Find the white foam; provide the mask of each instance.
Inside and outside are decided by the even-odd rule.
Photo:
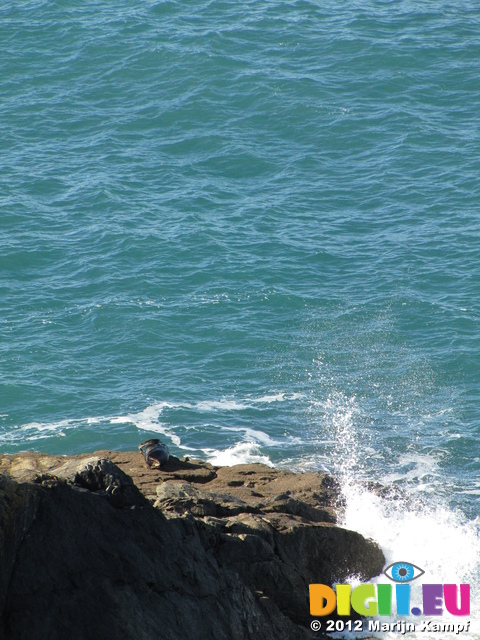
[[[208,412],[219,410],[222,411],[239,411],[251,408],[251,403],[243,401],[229,400],[225,399],[218,401],[201,401],[195,404],[184,405],[197,411]]]
[[[123,416],[115,416],[107,418],[102,418],[102,420],[108,419],[112,423],[132,423],[136,424],[142,422],[157,421],[159,416],[165,408],[173,407],[182,405],[176,405],[166,402],[159,402],[148,406],[143,410],[139,412],[125,415]]]
[[[111,418],[112,421],[118,422],[136,422],[143,417],[154,418],[161,414],[165,408],[176,409],[188,409],[201,412],[232,411],[240,411],[252,408],[256,405],[265,403],[280,402],[297,399],[304,396],[298,393],[288,394],[280,391],[279,393],[261,396],[257,398],[253,397],[239,398],[223,398],[219,400],[203,400],[196,402],[181,402],[177,403],[163,402],[157,402],[145,408],[142,412]]]
[[[399,500],[382,498],[348,481],[343,486],[346,504],[342,525],[378,542],[385,555],[387,564],[397,561],[407,561],[418,566],[425,572],[418,584],[412,583],[412,605],[421,603],[420,583],[470,583],[472,599],[471,619],[472,625],[470,631],[461,635],[465,638],[480,638],[480,622],[478,615],[480,604],[480,525],[479,520],[467,521],[463,515],[440,503],[429,504],[409,496],[405,499]],[[438,621],[464,622],[464,620],[450,616],[445,613]],[[419,631],[409,637],[431,639],[428,633]],[[443,633],[442,640],[455,636]],[[399,636],[394,634],[385,634],[386,638]],[[387,582],[383,576],[376,581]],[[439,638],[437,633],[432,638]],[[403,620],[412,621],[409,617]]]
[[[420,567],[425,573],[416,584],[412,582],[412,605],[421,603],[421,583],[469,583],[471,587],[471,626],[469,632],[462,632],[462,638],[480,639],[480,520],[468,521],[463,514],[450,508],[441,492],[434,490],[440,480],[438,461],[433,455],[406,455],[399,461],[404,473],[393,472],[377,479],[385,486],[396,480],[402,480],[404,496],[381,497],[367,490],[359,481],[368,479],[368,470],[364,470],[362,457],[368,445],[355,421],[359,413],[355,398],[347,398],[341,394],[333,394],[321,405],[330,418],[334,440],[333,471],[340,479],[346,504],[342,525],[376,541],[384,552],[387,564],[398,561],[407,561]],[[424,640],[449,640],[459,635],[422,632],[418,619],[408,617],[402,620],[417,622],[417,632],[408,637]],[[435,621],[463,623],[464,619],[445,614]],[[398,634],[383,633],[379,637],[398,638]],[[386,582],[387,578],[383,576],[376,581]]]
[[[303,395],[299,393],[288,394],[283,392],[279,392],[274,394],[269,394],[258,397],[248,397],[239,399],[237,398],[232,399],[224,398],[220,400],[201,401],[196,403],[179,405],[200,411],[239,411],[252,408],[259,404],[269,404],[275,402],[283,402],[301,398]]]
[[[173,411],[183,409],[201,413],[230,412],[241,411],[255,407],[259,404],[267,404],[273,402],[281,402],[299,398],[302,394],[288,394],[281,392],[258,397],[236,398],[223,398],[219,400],[203,400],[195,403],[187,402],[174,403],[164,402],[153,403],[140,412],[100,419],[109,421],[113,424],[133,424],[140,430],[149,432],[158,433],[168,438],[178,447],[184,450],[192,449],[192,447],[183,445],[180,438],[174,431],[174,427],[168,426],[161,422],[160,418],[165,409],[169,409]],[[242,426],[222,426],[216,427],[222,431],[238,432],[242,434],[242,440],[254,441],[267,446],[278,446],[284,444],[284,440],[277,440],[260,430]],[[191,425],[176,425],[188,430]],[[298,438],[291,438],[292,441],[298,441]],[[201,429],[201,425],[195,428]]]
[[[385,474],[382,478],[382,482],[386,484],[390,484],[400,480],[404,481],[412,481],[421,482],[425,479],[429,479],[433,477],[440,477],[439,470],[438,459],[432,455],[426,454],[409,454],[397,458],[396,465],[400,470],[394,472]]]
[[[274,466],[269,458],[261,453],[257,444],[253,442],[241,442],[222,451],[211,449],[202,449],[208,461],[217,466],[231,466],[236,464],[261,463],[271,466]]]
[[[163,401],[153,403],[141,411],[123,415],[103,416],[93,416],[45,423],[33,422],[23,425],[12,427],[0,434],[0,442],[7,444],[26,442],[66,435],[65,430],[79,428],[86,424],[90,426],[132,424],[140,431],[159,434],[168,439],[180,449],[187,450],[193,448],[181,442],[181,438],[175,432],[175,427],[180,427],[184,430],[188,430],[192,425],[168,425],[160,419],[163,413],[167,410],[173,411],[186,409],[200,414],[207,413],[238,412],[247,409],[256,408],[260,405],[297,399],[302,394],[287,394],[283,392],[279,392],[256,397],[234,398],[226,398],[189,402],[174,403]],[[281,445],[283,441],[273,439],[263,431],[246,427],[222,426],[218,429],[242,433],[242,440],[252,440],[270,446]]]
[[[27,442],[54,437],[65,437],[65,431],[75,427],[78,421],[73,420],[63,420],[58,422],[46,423],[31,422],[24,425],[13,427],[1,435],[0,440],[7,444],[14,444],[23,442]]]
[[[183,449],[179,436],[174,433],[171,429],[158,420],[164,408],[173,406],[166,402],[162,402],[149,406],[140,412],[123,416],[117,416],[109,418],[109,422],[113,424],[134,424],[139,430],[161,434],[166,437],[178,447]]]
[[[283,392],[279,392],[279,393],[262,396],[253,400],[254,403],[266,403],[268,404],[274,402],[282,402],[295,400],[304,398],[306,396],[301,393],[294,393],[288,394]]]
[[[242,432],[252,440],[259,442],[265,445],[278,445],[282,444],[282,441],[273,439],[269,435],[262,431],[257,430],[246,427],[221,427],[221,431]]]

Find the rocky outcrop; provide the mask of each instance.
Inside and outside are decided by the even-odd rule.
[[[309,630],[308,584],[315,582],[330,584],[354,574],[366,580],[382,571],[384,556],[375,543],[336,525],[336,511],[342,499],[334,479],[321,473],[295,474],[258,464],[218,468],[203,462],[172,458],[160,469],[149,469],[138,452],[103,451],[91,456],[62,457],[28,453],[0,457],[0,560],[2,568],[0,586],[0,638],[14,639],[84,640],[95,637],[144,640],[163,639],[302,639],[320,637]]]

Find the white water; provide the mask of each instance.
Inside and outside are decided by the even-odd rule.
[[[426,573],[412,583],[411,606],[421,606],[421,584],[445,583],[469,583],[471,588],[471,613],[469,617],[458,617],[447,614],[428,618],[434,622],[451,622],[460,623],[471,622],[469,631],[459,635],[442,632],[421,631],[421,622],[428,619],[421,616],[378,618],[383,622],[393,622],[399,620],[416,623],[416,633],[409,633],[407,637],[422,640],[448,640],[459,637],[471,640],[480,638],[480,523],[478,519],[468,521],[460,511],[451,508],[446,502],[443,491],[441,496],[427,483],[436,462],[429,456],[420,456],[409,461],[414,464],[414,475],[418,482],[413,486],[405,482],[400,492],[388,497],[382,497],[368,490],[359,481],[370,479],[362,476],[364,450],[360,433],[356,432],[356,407],[354,399],[348,400],[340,395],[328,399],[325,409],[330,411],[331,421],[335,436],[335,471],[341,482],[346,505],[340,524],[376,541],[383,550],[386,560],[386,566],[394,562],[405,561],[417,565]],[[400,638],[399,632],[387,632],[373,635],[384,638]],[[391,478],[388,473],[378,480],[387,487]],[[382,574],[372,582],[388,583],[388,578]]]

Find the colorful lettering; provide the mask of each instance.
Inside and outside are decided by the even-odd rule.
[[[311,616],[325,616],[331,614],[336,608],[338,616],[350,616],[352,608],[357,613],[363,616],[388,616],[392,614],[392,585],[367,583],[359,585],[354,588],[347,584],[336,584],[336,592],[329,586],[322,584],[309,584]],[[457,585],[453,584],[422,584],[423,610],[417,607],[410,609],[411,589],[410,584],[395,584],[396,597],[396,614],[400,616],[418,615],[433,616],[439,616],[443,614],[443,603],[449,614],[457,616],[466,616],[470,614],[470,584]]]
[[[453,584],[446,584],[443,586],[445,606],[448,612],[453,615],[460,616],[465,616],[470,615],[470,584],[460,584],[460,607],[457,606],[457,585]]]

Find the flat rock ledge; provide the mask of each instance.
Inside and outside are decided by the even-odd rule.
[[[322,473],[296,474],[255,463],[218,468],[201,461],[173,458],[161,469],[149,469],[138,452],[99,451],[93,454],[68,457],[29,453],[0,456],[0,638],[6,640],[88,640],[92,638],[140,640],[296,640],[324,637],[310,630],[308,587],[310,583],[332,584],[353,574],[365,581],[380,573],[385,561],[377,543],[336,525],[336,514],[342,502],[339,487],[334,478]]]

